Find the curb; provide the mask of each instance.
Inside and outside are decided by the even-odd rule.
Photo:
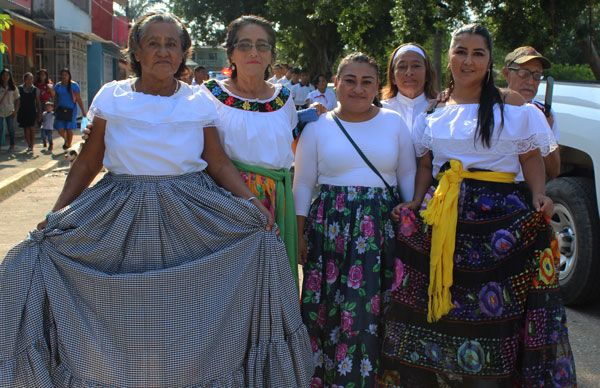
[[[52,160],[37,168],[26,168],[4,180],[0,181],[0,201],[2,201],[19,191],[54,169],[59,165],[59,160]],[[78,149],[82,141],[73,145],[72,149]]]

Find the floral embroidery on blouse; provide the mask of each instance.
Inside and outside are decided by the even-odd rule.
[[[220,86],[216,80],[209,80],[204,83],[208,90],[220,101],[224,104],[231,107],[248,111],[269,112],[276,111],[284,106],[290,95],[290,91],[286,87],[282,87],[280,91],[276,97],[270,101],[264,102],[251,101],[238,98],[229,94],[224,90]]]

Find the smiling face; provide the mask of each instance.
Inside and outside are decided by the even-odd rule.
[[[253,46],[247,51],[236,47],[231,54],[230,62],[236,66],[238,75],[253,76],[263,78],[266,68],[272,61],[272,53],[271,49],[265,51],[257,49],[257,45],[267,47],[263,45],[271,45],[268,35],[264,28],[255,24],[249,24],[240,28],[235,39],[235,43],[244,45],[248,43]]]
[[[399,93],[411,99],[415,98],[424,92],[424,88],[426,80],[426,72],[425,59],[417,53],[412,51],[408,51],[399,55],[395,62],[394,73],[394,82],[398,89]]]
[[[135,58],[140,64],[142,71],[142,75],[150,75],[158,79],[173,77],[178,70],[183,60],[183,54],[180,31],[177,25],[173,23],[159,21],[161,22],[152,22],[145,26],[139,47],[135,52]]]
[[[508,83],[508,88],[521,94],[527,101],[531,101],[537,93],[541,80],[536,81],[531,74],[534,73],[543,74],[543,67],[541,62],[537,59],[533,59],[520,65],[513,63],[507,68],[503,69],[503,73]],[[532,73],[526,73],[526,77],[522,78],[516,70],[510,70],[513,69],[524,69],[528,70]]]
[[[352,62],[344,66],[344,67],[339,75],[335,78],[334,83],[336,90],[336,94],[341,107],[345,111],[355,113],[366,113],[371,107],[374,99],[378,91],[378,75],[376,69],[368,63]]]
[[[453,38],[449,54],[449,66],[456,86],[472,87],[481,86],[484,78],[487,76],[487,71],[490,65],[490,51],[483,36],[476,34],[464,33]]]

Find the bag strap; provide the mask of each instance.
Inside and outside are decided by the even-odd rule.
[[[333,118],[336,123],[341,130],[363,160],[374,173],[381,179],[385,186],[397,203],[400,203],[400,199],[396,195],[393,189],[384,178],[374,165],[370,161],[355,142],[341,123],[335,113],[331,112]]]

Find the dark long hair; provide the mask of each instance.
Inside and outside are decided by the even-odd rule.
[[[231,57],[235,48],[234,46],[237,42],[237,35],[240,29],[245,26],[254,24],[260,26],[267,34],[268,38],[268,42],[271,46],[272,61],[274,61],[276,57],[276,37],[274,29],[271,23],[266,19],[262,17],[254,15],[243,15],[234,20],[228,25],[225,46],[228,58],[231,65],[235,65],[231,61]],[[269,65],[265,70],[264,79],[267,80],[270,76],[270,70],[271,66]],[[231,77],[234,80],[237,76],[237,69],[233,66]]]
[[[69,80],[67,84],[67,89],[69,94],[73,93],[72,92],[71,86],[72,80],[72,76],[70,70],[67,68],[62,68],[59,73],[61,77],[61,84],[62,82],[62,75],[63,73],[67,73],[69,77]]]
[[[463,34],[471,34],[483,37],[490,54],[490,61],[487,74],[482,81],[481,93],[480,95],[478,113],[478,119],[476,131],[475,140],[480,139],[483,145],[489,148],[494,128],[494,105],[498,103],[500,110],[501,122],[499,128],[501,130],[504,123],[504,103],[501,92],[495,84],[493,71],[492,40],[489,32],[484,26],[477,24],[468,24],[459,28],[452,33],[452,39],[451,50],[455,38]],[[455,84],[451,72],[448,77],[449,81],[446,91],[443,94],[443,100],[447,101],[454,89]]]
[[[372,67],[375,71],[377,77],[376,82],[379,82],[379,66],[376,60],[368,55],[361,52],[355,52],[344,57],[340,62],[338,66],[336,74],[336,78],[340,79],[339,78],[342,73],[344,68],[348,65],[352,63],[364,63]],[[380,101],[377,95],[373,99],[373,104],[378,107],[382,106]]]
[[[155,22],[162,22],[175,24],[179,29],[180,33],[181,47],[183,55],[181,64],[174,75],[175,78],[179,78],[186,68],[186,62],[191,52],[191,38],[186,28],[179,18],[172,14],[167,12],[149,12],[142,16],[132,27],[129,32],[128,41],[128,47],[122,52],[128,60],[131,69],[137,77],[142,77],[142,70],[140,62],[135,59],[135,52],[140,49],[141,41],[148,25]]]
[[[38,85],[39,84],[42,82],[41,79],[41,75],[43,72],[46,76],[46,78],[44,82],[45,85],[48,85],[51,81],[49,77],[48,71],[45,69],[39,69],[36,73],[36,77],[34,81],[34,84]]]
[[[436,86],[437,76],[430,59],[425,49],[420,45],[412,42],[403,44],[396,48],[391,54],[388,60],[386,76],[386,85],[381,90],[382,99],[386,100],[394,97],[398,94],[399,90],[394,81],[395,78],[394,73],[395,68],[394,59],[398,50],[407,45],[413,45],[421,48],[425,54],[424,61],[426,73],[425,76],[424,92],[426,97],[430,99],[434,99],[438,96],[438,91]]]
[[[2,82],[2,77],[4,73],[8,73],[9,74],[9,78],[7,83],[8,89],[9,90],[16,90],[16,87],[13,79],[12,74],[9,69],[8,69],[5,68],[0,71],[0,84],[4,85]]]

